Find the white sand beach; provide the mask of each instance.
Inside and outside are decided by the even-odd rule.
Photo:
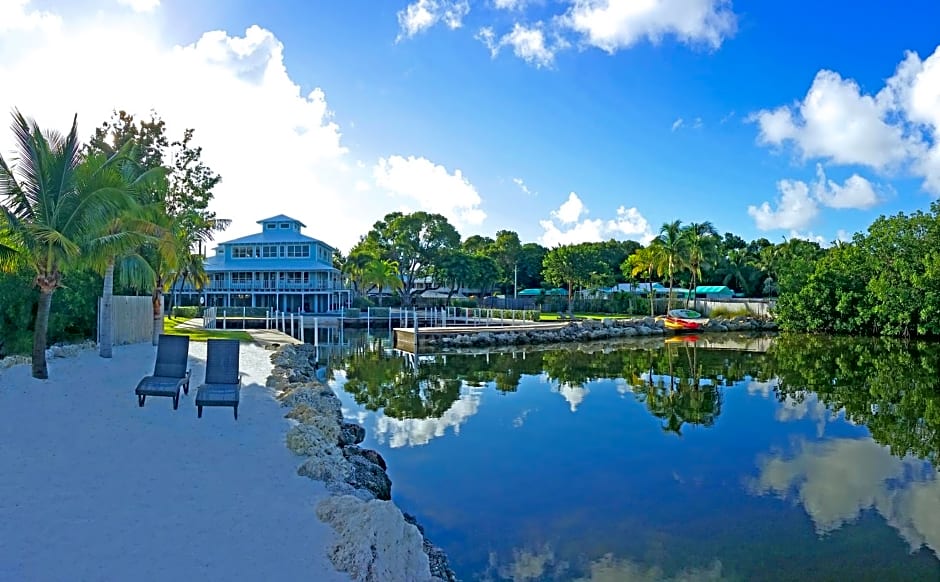
[[[350,580],[333,568],[325,552],[335,533],[315,516],[315,504],[329,495],[321,483],[296,475],[300,460],[284,446],[289,422],[265,382],[271,370],[270,351],[252,344],[241,344],[242,397],[237,422],[230,408],[207,408],[198,420],[192,398],[204,375],[205,343],[191,342],[192,389],[174,412],[170,398],[149,397],[144,408],[139,408],[133,390],[140,378],[152,372],[156,348],[148,344],[115,347],[113,360],[101,359],[95,351],[84,351],[74,357],[49,359],[49,381],[33,380],[28,364],[0,371],[0,580],[272,580],[303,579],[323,581]]]

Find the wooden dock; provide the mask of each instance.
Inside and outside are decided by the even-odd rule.
[[[465,335],[477,334],[485,332],[494,333],[516,333],[530,331],[554,331],[562,329],[568,326],[570,322],[566,321],[540,323],[534,322],[499,325],[458,325],[443,327],[417,327],[417,347],[415,328],[403,328],[399,327],[393,328],[393,348],[407,352],[414,352],[424,346],[428,340]]]

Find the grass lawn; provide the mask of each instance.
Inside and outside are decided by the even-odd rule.
[[[180,318],[166,317],[164,320],[164,333],[170,335],[185,335],[190,337],[191,341],[205,341],[209,339],[236,339],[240,341],[251,342],[252,338],[247,332],[240,330],[208,330],[200,328],[177,327],[189,320],[186,318]]]
[[[644,315],[637,314],[605,313],[581,313],[575,312],[574,314],[575,318],[582,319],[602,319],[606,318],[619,319],[627,318],[644,317]],[[560,320],[558,313],[552,313],[542,312],[540,315],[540,321],[553,321]]]

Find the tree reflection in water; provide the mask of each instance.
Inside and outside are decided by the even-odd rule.
[[[722,410],[723,389],[745,380],[764,382],[776,380],[774,391],[778,400],[801,402],[813,392],[833,415],[841,411],[854,423],[867,425],[875,441],[888,446],[898,456],[912,454],[937,464],[940,450],[940,344],[822,336],[784,335],[777,337],[766,352],[708,348],[714,340],[693,338],[688,341],[601,343],[494,351],[474,354],[458,353],[422,355],[418,364],[374,342],[361,342],[341,361],[347,377],[345,388],[361,406],[397,419],[440,418],[460,396],[461,387],[491,384],[502,393],[515,392],[524,376],[546,376],[554,384],[580,387],[591,381],[611,379],[626,383],[653,416],[660,420],[664,431],[681,436],[684,425],[713,426]],[[737,342],[747,349],[746,338]]]

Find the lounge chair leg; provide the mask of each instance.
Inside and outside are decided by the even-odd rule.
[[[202,417],[202,413],[203,407],[201,406],[197,406],[197,418],[201,418]]]
[[[189,385],[188,380],[183,386],[184,394],[187,395],[188,395],[189,389]]]
[[[238,407],[237,405],[233,407],[234,413],[234,417],[237,422],[238,416]]]
[[[138,403],[139,407],[143,407],[145,402],[146,396],[147,395],[138,395]]]
[[[176,394],[173,398],[173,409],[176,410],[178,409],[179,398],[180,398],[179,390],[178,389]]]

